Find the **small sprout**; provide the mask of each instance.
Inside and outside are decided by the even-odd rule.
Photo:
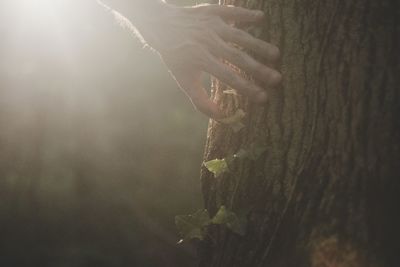
[[[245,217],[239,217],[233,212],[228,210],[225,206],[221,206],[215,216],[211,220],[207,210],[199,210],[192,215],[179,215],[175,217],[175,223],[177,227],[182,238],[179,240],[177,244],[181,244],[186,241],[194,239],[204,240],[206,233],[206,227],[212,224],[220,225],[224,225],[233,232],[242,236],[246,235],[245,234],[245,229],[246,221]]]
[[[213,173],[216,178],[221,175],[221,174],[226,172],[229,171],[227,161],[224,159],[215,159],[210,161],[204,162],[204,166],[211,172]]]
[[[187,240],[195,239],[196,238],[200,240],[204,240],[204,227],[210,223],[210,218],[207,210],[200,210],[192,215],[179,215],[175,217],[175,223],[177,227],[182,238],[178,243],[179,244]]]
[[[215,216],[212,218],[211,222],[214,224],[223,224],[227,226],[231,231],[240,235],[245,235],[245,223],[246,225],[245,219],[239,219],[237,215],[233,212],[228,210],[225,206],[222,205]]]
[[[257,143],[253,143],[245,149],[242,148],[238,150],[238,152],[234,154],[234,158],[243,159],[257,160],[267,149],[267,147],[265,144]]]
[[[240,121],[245,117],[246,113],[241,109],[238,109],[233,115],[223,119],[218,120],[220,123],[225,124],[230,126],[232,130],[236,133],[240,131],[241,129],[245,127],[245,125]]]
[[[235,159],[243,159],[256,160],[267,150],[267,146],[263,144],[259,143],[253,143],[245,149],[241,148],[233,155],[228,156],[222,159],[216,159],[208,161],[203,163],[208,170],[213,173],[216,178],[222,174],[229,171],[229,165],[232,168]]]
[[[240,149],[234,154],[234,158],[241,159],[248,158],[248,156],[249,152],[246,150],[242,148]]]

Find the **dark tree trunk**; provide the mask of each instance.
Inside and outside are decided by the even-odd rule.
[[[240,97],[221,93],[226,87],[218,82],[214,83],[215,97],[224,109],[233,111],[240,108],[246,111],[245,128],[237,133],[214,121],[210,122],[205,161],[226,157],[255,142],[263,142],[268,148],[258,159],[236,161],[230,167],[230,171],[216,178],[206,168],[202,169],[201,179],[205,205],[212,216],[222,204],[237,213],[247,212],[246,236],[240,236],[221,226],[208,227],[208,237],[201,249],[201,266],[218,266],[329,267],[400,266],[397,231],[399,207],[400,152],[399,45],[400,31],[399,26],[400,6],[397,0],[334,0],[330,1],[312,0],[252,0],[246,1],[228,1],[224,3],[263,9],[267,16],[261,37],[279,46],[283,55],[281,69],[285,81],[281,89],[269,91],[270,101],[265,108],[255,107]]]

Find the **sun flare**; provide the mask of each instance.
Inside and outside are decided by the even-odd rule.
[[[49,0],[18,0],[14,2],[16,4],[19,11],[20,15],[24,16],[26,19],[36,21],[44,21],[55,17],[56,11],[55,13],[56,6],[59,1]]]

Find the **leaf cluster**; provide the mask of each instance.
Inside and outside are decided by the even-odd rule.
[[[229,210],[224,206],[221,206],[220,208],[213,218],[210,218],[207,210],[199,210],[195,213],[190,215],[179,215],[175,217],[175,223],[179,231],[180,235],[182,239],[178,243],[194,239],[204,240],[206,232],[206,227],[212,224],[217,225],[224,225],[233,232],[242,236],[245,234],[246,218],[240,218],[233,212]]]
[[[220,159],[216,159],[208,161],[203,163],[208,170],[213,173],[216,178],[222,174],[228,172],[229,170],[233,165],[235,160],[246,160],[244,159],[256,161],[267,149],[266,145],[258,142],[255,142],[245,148],[240,148],[235,154],[227,156],[226,158]]]

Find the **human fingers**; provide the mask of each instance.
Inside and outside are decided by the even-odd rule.
[[[219,108],[217,104],[210,99],[206,90],[201,86],[193,86],[193,87],[185,91],[190,99],[192,103],[195,107],[198,110],[209,117],[215,119],[219,119],[222,117],[222,113]]]
[[[211,50],[216,57],[222,57],[234,65],[253,75],[255,79],[262,81],[268,86],[273,88],[278,86],[281,82],[282,78],[281,74],[277,71],[267,66],[260,63],[243,51],[239,49],[227,44],[221,39],[217,36],[214,36],[213,40],[215,41],[211,45]]]
[[[171,69],[172,74],[180,87],[186,94],[189,98],[196,109],[211,118],[215,119],[219,119],[222,117],[222,113],[217,104],[210,99],[207,92],[202,85],[201,80],[201,72],[190,69],[172,70]]]
[[[242,77],[231,68],[228,65],[224,64],[212,55],[211,54],[207,56],[206,64],[203,67],[205,71],[214,76],[234,89],[235,89],[241,93],[247,95],[253,102],[262,103],[267,102],[267,93],[260,87],[251,81],[247,80]]]
[[[265,58],[268,63],[275,64],[280,58],[280,51],[278,47],[262,40],[258,39],[254,37],[250,34],[242,30],[234,28],[225,24],[223,27],[219,27],[215,30],[221,38],[228,42],[231,42],[237,44],[242,47],[250,50],[254,52],[259,56]]]
[[[207,5],[203,5],[197,6],[192,9],[195,11],[199,11],[202,13],[209,15],[221,17],[224,21],[233,21],[251,23],[255,23],[261,21],[264,17],[264,13],[259,10],[252,10],[234,6],[230,5],[225,5],[209,4]]]

